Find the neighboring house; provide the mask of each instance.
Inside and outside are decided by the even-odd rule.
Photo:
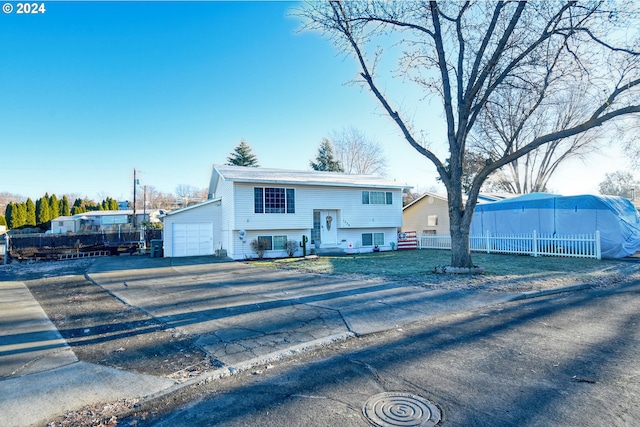
[[[308,252],[312,247],[319,251],[365,252],[377,249],[390,251],[397,243],[397,230],[402,224],[402,190],[410,187],[380,177],[329,172],[305,171],[214,165],[209,188],[209,201],[169,213],[163,219],[164,256],[207,255],[219,250],[235,259],[256,258],[257,254],[251,248],[251,241],[261,239],[269,242],[265,257],[285,257],[284,245],[289,239],[299,243],[306,237]],[[300,247],[295,255],[303,254]]]
[[[446,196],[434,193],[427,192],[403,208],[402,216],[403,216],[401,231],[405,232],[410,231],[415,231],[419,234],[449,234],[449,229],[448,200]]]
[[[116,211],[92,211],[78,214],[71,216],[61,216],[51,220],[51,233],[55,234],[70,233],[96,232],[103,231],[123,231],[131,226],[133,215],[133,210],[118,210]],[[163,211],[157,210],[145,212],[137,211],[136,216],[137,225],[145,222],[160,222],[159,216]]]
[[[428,192],[403,207],[403,223],[401,229],[402,232],[412,231],[416,231],[418,235],[425,234],[432,234],[445,235],[450,234],[450,223],[448,209],[448,200],[446,194],[440,194]],[[478,196],[478,204],[482,204],[497,201],[516,196],[513,194],[501,194],[483,193]]]

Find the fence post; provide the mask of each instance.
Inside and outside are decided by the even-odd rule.
[[[596,258],[600,260],[601,258],[601,247],[600,234],[599,230],[596,230],[595,235],[595,244],[596,254]]]
[[[10,251],[10,238],[8,233],[4,233],[6,234],[3,236],[5,240],[5,250],[3,262],[5,266],[6,265],[8,264],[9,253]]]
[[[486,253],[489,254],[490,252],[490,233],[487,229],[486,234]]]
[[[537,234],[537,230],[533,230],[532,246],[533,256],[536,257],[538,256]]]

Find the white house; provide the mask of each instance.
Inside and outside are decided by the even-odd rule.
[[[51,220],[51,233],[57,234],[66,233],[75,233],[124,230],[131,227],[133,215],[133,210],[115,210],[113,211],[91,211],[70,216],[61,216]],[[138,210],[136,213],[136,220],[139,225],[146,221],[155,222],[159,222],[160,210],[144,211]]]
[[[250,242],[259,239],[267,240],[268,246],[265,257],[287,256],[283,245],[290,240],[300,243],[306,237],[308,249],[351,252],[369,252],[377,249],[388,250],[397,244],[397,230],[402,224],[402,190],[410,187],[380,177],[329,172],[305,171],[214,165],[209,190],[209,201],[169,213],[163,219],[164,256],[208,255],[220,251],[235,259],[253,258],[257,256],[251,248]],[[300,247],[296,255],[303,254]]]

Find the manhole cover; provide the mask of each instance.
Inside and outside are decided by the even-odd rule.
[[[365,404],[363,408],[363,414],[368,421],[375,426],[381,427],[400,426],[405,427],[409,426],[414,427],[429,427],[434,426],[441,420],[441,413],[437,406],[433,403],[420,397],[408,393],[394,392],[385,392],[371,397]]]

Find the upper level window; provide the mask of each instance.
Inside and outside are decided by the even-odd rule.
[[[393,204],[393,196],[392,192],[370,191],[362,191],[362,204]]]
[[[295,190],[293,189],[262,187],[254,187],[254,213],[295,213]]]

